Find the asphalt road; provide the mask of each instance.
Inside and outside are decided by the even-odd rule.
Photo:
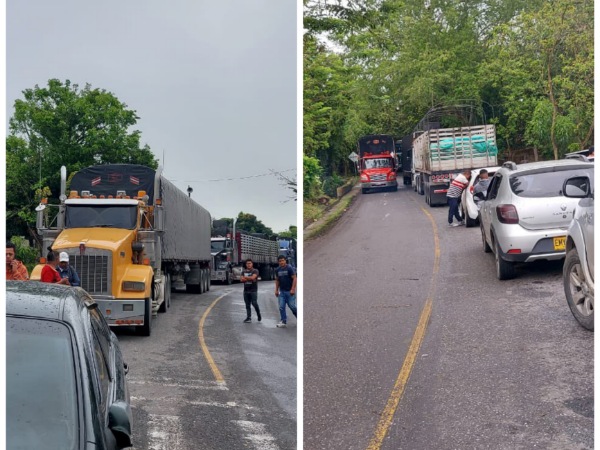
[[[361,194],[341,220],[326,236],[304,244],[304,448],[308,450],[327,449],[593,449],[593,334],[582,329],[573,318],[567,306],[562,285],[562,262],[543,262],[520,266],[516,280],[500,281],[495,277],[493,255],[483,253],[479,228],[447,228],[447,207],[430,208],[413,190],[401,187],[398,192]],[[422,344],[414,353],[415,336],[422,336]]]
[[[128,378],[134,421],[134,446],[139,450],[255,449],[280,450],[296,448],[297,408],[296,321],[292,314],[285,329],[275,328],[280,316],[277,301],[274,295],[274,282],[259,282],[259,303],[263,318],[259,324],[253,311],[253,323],[242,323],[246,316],[241,285],[213,286],[209,292],[201,295],[180,293],[173,293],[170,310],[154,319],[151,337],[136,336],[131,329],[115,329],[126,360],[130,367]],[[200,343],[200,327],[208,350],[224,382],[218,382]],[[200,321],[213,302],[223,294],[227,294],[210,309],[201,328]]]

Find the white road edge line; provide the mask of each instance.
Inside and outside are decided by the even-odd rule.
[[[260,450],[279,450],[279,448],[275,442],[275,438],[267,432],[264,424],[255,422],[239,420],[237,421],[231,421],[239,426],[245,434],[244,439],[245,439],[251,442],[255,449]]]
[[[182,449],[181,442],[182,433],[179,416],[149,414],[148,429],[149,445],[147,450],[178,450]]]

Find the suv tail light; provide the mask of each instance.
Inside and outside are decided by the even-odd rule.
[[[519,222],[518,214],[515,206],[508,204],[501,204],[496,207],[496,211],[498,219],[501,223],[510,224],[518,224]]]
[[[369,176],[366,174],[361,174],[360,176],[360,180],[363,182],[369,182]]]

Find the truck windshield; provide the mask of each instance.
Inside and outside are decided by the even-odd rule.
[[[211,252],[217,252],[223,250],[225,247],[225,241],[211,241]]]
[[[125,205],[121,206],[115,205],[68,205],[66,209],[66,228],[86,228],[101,227],[131,229],[135,229],[137,224],[137,206]]]
[[[382,168],[387,168],[392,167],[391,164],[391,159],[387,158],[377,158],[373,159],[365,159],[364,161],[365,169]]]

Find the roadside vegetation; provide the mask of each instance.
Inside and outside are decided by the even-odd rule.
[[[46,86],[35,86],[22,92],[23,96],[15,101],[13,114],[10,118],[6,146],[6,237],[16,244],[16,258],[24,262],[30,272],[41,253],[45,253],[36,230],[36,207],[42,198],[48,198],[50,203],[57,203],[60,190],[60,166],[66,166],[68,175],[67,188],[74,173],[85,167],[101,164],[139,164],[155,169],[159,166],[150,146],[141,144],[141,132],[135,128],[139,119],[136,112],[118,99],[114,94],[103,89],[93,88],[89,83],[82,87],[67,80],[50,79]],[[296,239],[297,231],[295,224],[280,233],[275,233],[252,214],[240,212],[238,218],[238,228],[249,232]],[[274,172],[285,188],[291,191],[290,200],[297,200],[296,180]]]
[[[478,105],[483,120],[496,125],[500,160],[561,159],[565,153],[593,146],[594,57],[593,40],[593,2],[564,0],[474,0],[443,2],[435,0],[350,0],[344,3],[333,0],[304,0],[304,173],[304,225],[318,217],[336,187],[355,176],[355,167],[348,157],[354,151],[359,137],[371,133],[385,133],[400,137],[409,134],[429,109],[436,106],[462,104],[467,101]]]

